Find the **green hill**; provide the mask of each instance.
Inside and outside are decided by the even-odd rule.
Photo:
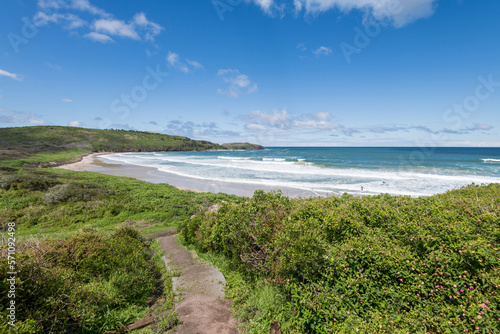
[[[228,150],[259,150],[264,149],[264,147],[260,145],[248,143],[225,143],[221,145]]]
[[[28,127],[0,128],[0,165],[26,165],[47,166],[65,163],[77,160],[83,155],[93,152],[141,152],[164,151],[197,151],[204,150],[225,149],[223,146],[206,141],[193,140],[186,137],[147,132],[116,130],[106,130],[56,126],[34,126]]]

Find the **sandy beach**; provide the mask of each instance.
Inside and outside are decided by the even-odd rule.
[[[321,195],[309,190],[290,188],[278,188],[249,183],[238,183],[215,181],[184,177],[171,173],[160,171],[156,168],[139,166],[135,165],[118,163],[106,159],[106,155],[113,153],[93,153],[84,157],[78,162],[57,167],[73,171],[90,171],[108,175],[117,176],[129,177],[152,183],[166,183],[182,190],[198,192],[224,193],[238,196],[251,197],[256,190],[272,191],[273,190],[281,190],[283,194],[292,197],[315,197]]]
[[[121,166],[119,165],[113,165],[104,163],[103,161],[96,158],[103,155],[112,154],[104,152],[106,153],[92,153],[85,156],[79,161],[74,163],[59,166],[54,168],[66,169],[72,171],[90,171],[98,168],[107,166],[112,167]]]
[[[154,183],[168,183],[166,182],[160,182],[155,178],[152,179],[147,177],[148,173],[157,169],[138,166],[120,164],[105,162],[101,159],[97,158],[113,153],[111,152],[105,152],[103,153],[92,153],[83,157],[80,161],[74,163],[62,165],[54,168],[66,169],[72,171],[93,171],[108,175],[121,176],[130,177]],[[202,192],[201,190],[188,188],[189,187],[178,186],[172,185],[180,190],[198,192]]]

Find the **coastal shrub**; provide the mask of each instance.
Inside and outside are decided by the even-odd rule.
[[[98,185],[90,183],[69,183],[67,184],[57,185],[52,188],[44,195],[43,200],[48,204],[52,204],[72,202],[85,201],[89,201],[99,196],[105,196],[115,193],[112,191],[104,188]]]
[[[0,166],[0,172],[16,172],[17,170],[17,169],[12,167],[6,166]]]
[[[7,190],[14,189],[18,189],[20,190],[25,189],[33,191],[43,191],[48,189],[60,183],[59,181],[50,177],[43,175],[19,175],[15,169],[9,169],[4,166],[4,172],[0,171],[0,189]]]
[[[15,293],[16,309],[16,327],[23,328],[25,324],[30,323],[32,330],[26,330],[27,334],[39,332],[44,328],[50,329],[55,332],[64,331],[68,316],[68,312],[66,306],[69,302],[68,296],[71,292],[71,287],[67,279],[69,273],[62,268],[58,268],[52,264],[47,256],[50,249],[47,245],[33,242],[18,245],[16,257],[16,289]],[[0,263],[0,283],[3,291],[7,291],[8,278],[11,278],[5,248],[3,248]],[[7,313],[6,307],[10,301],[7,297],[7,293],[3,293],[0,297],[0,312],[4,320]],[[4,323],[6,329],[11,327]]]
[[[15,182],[20,178],[15,175],[4,175],[0,174],[0,189],[6,190],[10,189],[11,185],[15,183]]]
[[[143,239],[138,230],[134,228],[127,226],[123,226],[125,227],[119,227],[117,231],[113,234],[113,237],[117,238],[124,237],[128,237],[136,240],[143,241]]]
[[[32,332],[67,332],[70,328],[87,333],[96,333],[119,328],[136,319],[132,316],[141,315],[149,298],[155,290],[157,280],[161,274],[159,268],[152,262],[149,246],[138,238],[119,231],[113,235],[106,236],[93,231],[83,231],[70,238],[61,240],[51,239],[38,241],[34,240],[19,243],[17,257],[16,306],[17,310],[16,316],[18,324],[32,324]],[[0,262],[0,281],[3,289],[7,283],[7,259],[3,250]],[[0,312],[4,319],[6,314],[7,294],[0,296]]]
[[[266,266],[273,263],[272,258],[276,255],[272,253],[271,244],[276,237],[276,233],[281,229],[282,220],[289,209],[290,200],[279,193],[266,193],[257,190],[252,201],[248,201],[242,205],[228,204],[223,205],[216,214],[212,215],[204,213],[195,217],[184,224],[182,229],[184,238],[189,242],[198,241],[202,250],[218,250],[238,263],[245,264],[251,271],[262,272],[267,272],[272,269]]]
[[[283,332],[318,333],[450,333],[471,332],[492,333],[500,327],[500,275],[499,228],[500,218],[500,184],[485,186],[473,185],[443,194],[423,198],[383,195],[356,198],[348,195],[337,198],[292,200],[278,194],[258,192],[246,202],[239,205],[226,204],[216,213],[203,215],[187,222],[181,227],[184,240],[203,250],[220,254],[231,260],[233,268],[251,277],[257,276],[280,291],[285,301],[271,311],[256,312],[252,323],[268,324],[264,331],[269,331],[272,323],[278,321]]]
[[[272,192],[256,191],[252,199],[242,204],[224,204],[217,213],[200,215],[184,223],[181,227],[182,235],[187,242],[196,243],[202,251],[214,251],[219,252],[232,259],[233,263],[243,270],[268,276],[269,279],[283,282],[284,276],[295,275],[305,281],[313,279],[317,276],[317,272],[324,262],[325,244],[325,232],[320,229],[313,208],[292,213],[294,202],[279,192]]]

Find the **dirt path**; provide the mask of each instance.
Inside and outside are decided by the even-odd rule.
[[[182,324],[173,332],[179,334],[222,334],[237,333],[236,329],[237,321],[229,311],[230,301],[224,299],[224,294],[222,285],[225,280],[219,270],[196,257],[195,252],[190,252],[176,242],[176,238],[174,235],[158,238],[162,250],[165,254],[165,260],[167,267],[181,274],[173,279],[174,293],[182,295],[183,299],[174,305]]]

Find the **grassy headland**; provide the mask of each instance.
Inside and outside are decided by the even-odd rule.
[[[225,143],[221,145],[229,150],[259,150],[264,149],[264,147],[260,145],[248,143]]]
[[[193,140],[186,137],[147,132],[116,130],[107,130],[54,126],[33,126],[30,127],[0,128],[0,165],[6,165],[47,167],[76,161],[83,155],[93,152],[141,152],[217,150],[234,149],[233,147],[240,149],[252,149],[263,148],[257,145],[247,143],[243,144],[224,144],[224,146],[206,141]]]

